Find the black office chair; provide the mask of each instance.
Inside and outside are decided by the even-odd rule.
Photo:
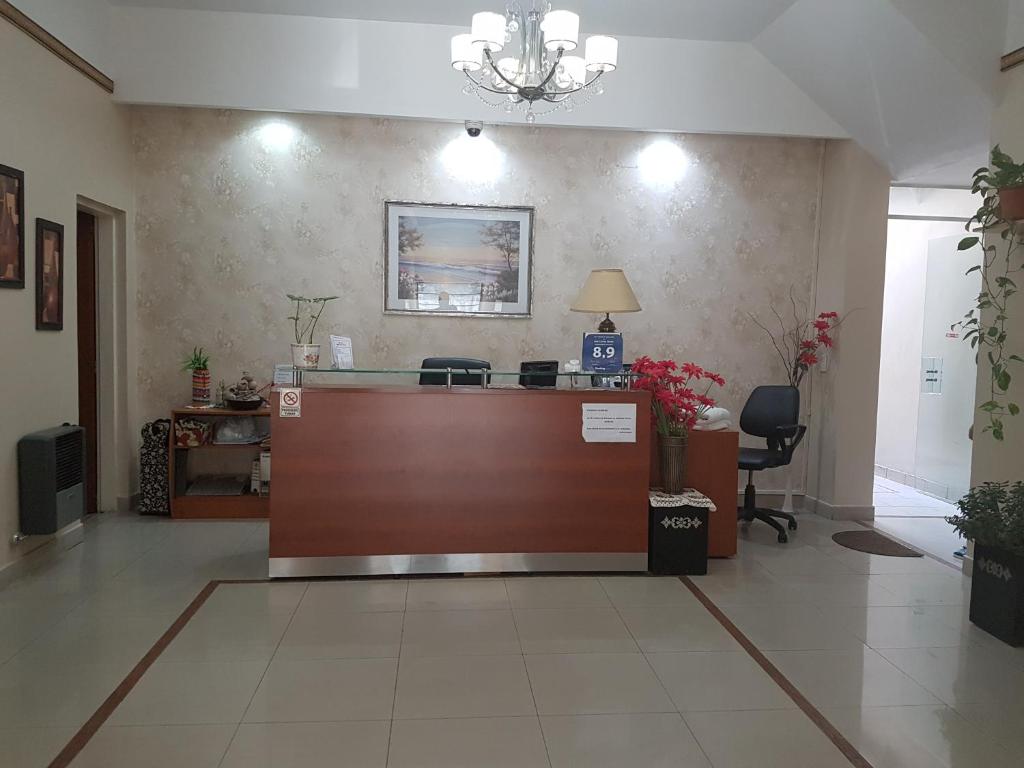
[[[453,369],[452,384],[459,385],[481,385],[482,373],[468,373],[472,370],[491,370],[490,362],[476,359],[448,357],[433,357],[424,359],[421,364],[421,370],[429,370],[438,369],[437,373],[421,373],[419,379],[419,385],[447,385],[447,368]],[[456,369],[464,373],[454,373]]]
[[[799,425],[799,389],[791,386],[759,386],[754,389],[747,401],[740,416],[740,427],[743,432],[754,436],[766,438],[767,448],[740,448],[738,465],[740,470],[747,470],[748,476],[743,506],[738,508],[738,519],[748,523],[758,519],[767,523],[778,531],[778,542],[785,543],[789,540],[786,531],[775,518],[781,518],[787,520],[789,530],[797,530],[797,522],[792,515],[779,511],[756,506],[756,491],[753,481],[753,472],[761,470],[789,465],[794,451],[806,432],[806,425]]]
[[[558,361],[523,361],[520,366],[519,385],[526,387],[544,387],[549,388],[557,386]]]

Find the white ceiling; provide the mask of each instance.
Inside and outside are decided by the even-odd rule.
[[[796,0],[555,0],[551,5],[580,13],[583,32],[696,40],[733,41],[750,41]],[[275,14],[468,26],[473,13],[482,10],[503,11],[504,0],[109,0],[113,5],[143,7]],[[526,10],[532,6],[532,0],[519,0]]]

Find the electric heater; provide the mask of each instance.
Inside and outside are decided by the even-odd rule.
[[[20,533],[27,535],[51,534],[83,517],[85,513],[85,433],[81,426],[66,425],[25,435],[18,443]]]

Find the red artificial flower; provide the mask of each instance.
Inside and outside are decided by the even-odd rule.
[[[715,384],[721,387],[725,386],[726,382],[724,378],[718,374],[711,372],[705,372],[706,377]]]
[[[687,362],[688,363],[683,363],[680,369],[686,377],[699,379],[703,377],[704,373],[703,369],[695,364]]]
[[[813,322],[813,327],[818,330],[827,330],[830,328],[830,324],[828,320],[818,319]]]
[[[817,340],[819,343],[827,348],[832,348],[834,344],[833,339],[826,333],[822,332],[817,336]]]
[[[833,311],[826,311],[828,312],[823,312],[819,314],[819,318],[826,319],[838,319],[839,316],[837,312]]]
[[[818,341],[807,339],[800,342],[800,348],[806,350],[813,350],[817,349],[818,345]]]
[[[809,352],[804,352],[799,356],[798,361],[801,365],[810,366],[816,364],[818,360],[817,356],[811,352],[807,351]]]

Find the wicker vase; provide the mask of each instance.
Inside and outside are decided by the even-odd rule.
[[[194,369],[192,372],[192,401],[194,404],[207,405],[211,403],[211,389],[210,385],[211,379],[210,373],[208,369]]]
[[[686,436],[671,436],[659,435],[659,452],[662,486],[665,492],[671,494],[680,494],[684,488],[685,458],[687,440]]]

